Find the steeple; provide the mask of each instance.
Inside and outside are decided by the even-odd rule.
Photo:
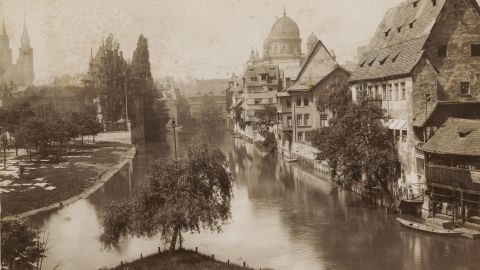
[[[24,48],[30,48],[30,41],[28,33],[26,24],[25,15],[24,16],[24,23],[23,30],[21,38],[21,47]]]
[[[283,10],[283,16],[286,16],[286,10],[284,5]]]
[[[1,36],[8,36],[6,30],[5,21],[4,17],[3,19],[2,31],[0,35]]]

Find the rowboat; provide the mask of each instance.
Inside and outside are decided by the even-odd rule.
[[[456,230],[445,229],[426,224],[417,223],[417,222],[410,221],[400,218],[396,218],[397,221],[402,225],[408,228],[424,232],[430,233],[447,236],[457,236],[461,234],[463,232]]]
[[[294,162],[298,161],[296,160],[298,159],[294,158],[285,157],[285,161],[289,163]]]

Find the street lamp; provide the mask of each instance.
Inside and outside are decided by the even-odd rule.
[[[174,117],[172,120],[172,125],[174,140],[175,157],[176,160],[177,158],[177,154],[176,139],[176,131],[175,129],[176,125]]]

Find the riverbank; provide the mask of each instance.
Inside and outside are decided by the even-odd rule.
[[[224,262],[218,261],[211,257],[203,254],[197,253],[195,251],[185,250],[178,250],[174,252],[164,252],[143,258],[130,263],[123,264],[111,269],[114,270],[125,270],[129,269],[142,270],[198,270],[196,269],[211,270],[236,269],[252,269]]]
[[[2,172],[0,177],[2,213],[2,219],[19,219],[43,212],[63,207],[88,196],[98,189],[106,182],[135,155],[135,148],[130,144],[108,141],[100,141],[100,142],[81,145],[73,148],[71,152],[61,158],[59,163],[55,162],[53,157],[29,161],[27,156],[22,156],[8,161],[7,170]]]

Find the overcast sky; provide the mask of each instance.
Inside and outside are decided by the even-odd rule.
[[[243,64],[248,57],[251,46],[257,48],[261,54],[264,39],[268,34],[276,16],[281,17],[284,5],[288,16],[298,23],[304,41],[312,31],[325,43],[328,48],[333,49],[341,62],[353,57],[357,46],[365,44],[373,33],[388,8],[403,0],[0,0],[0,16],[4,16],[10,39],[10,45],[16,58],[23,22],[23,15],[25,14],[34,54],[35,74],[38,82],[55,74],[73,74],[87,71],[90,48],[97,50],[102,36],[112,33],[119,39],[121,48],[127,57],[131,58],[139,34],[143,33],[149,40],[150,58],[154,77],[169,75],[177,77],[207,78],[226,77],[228,72],[240,72]]]

